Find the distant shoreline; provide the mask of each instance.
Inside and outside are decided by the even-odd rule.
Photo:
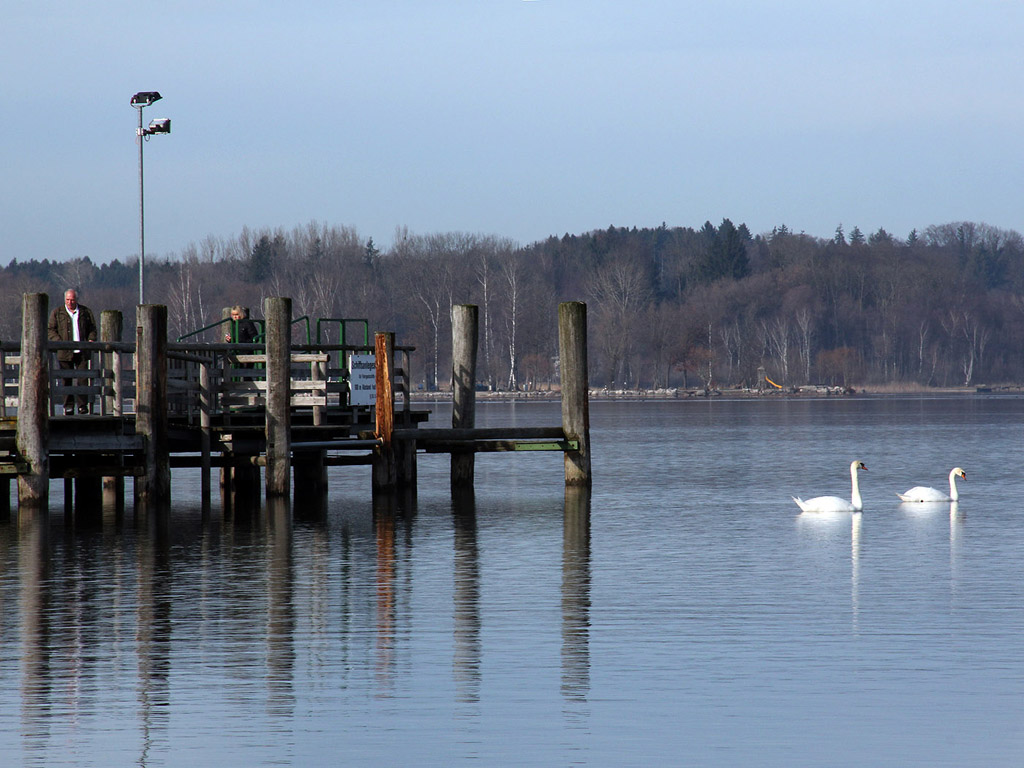
[[[648,390],[615,390],[604,388],[590,389],[590,401],[656,401],[711,398],[734,399],[785,399],[870,396],[901,397],[963,396],[993,394],[1024,394],[1024,385],[980,385],[969,387],[928,388],[924,387],[837,387],[811,386],[788,389],[784,391],[774,390],[759,391],[748,388],[723,389],[679,388]],[[483,402],[557,401],[561,399],[560,391],[555,389],[527,391],[476,391],[477,400]],[[440,390],[431,392],[419,391],[412,393],[412,402],[443,402],[452,400],[452,391]]]

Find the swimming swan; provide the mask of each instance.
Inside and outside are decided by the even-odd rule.
[[[962,477],[966,482],[966,473],[962,468],[957,467],[949,472],[949,495],[935,488],[918,486],[910,489],[904,493],[896,495],[904,502],[937,502],[958,501],[959,496],[956,484],[956,477]]]
[[[862,508],[862,500],[859,490],[857,469],[867,471],[867,467],[860,461],[854,460],[850,465],[851,484],[852,488],[851,501],[835,496],[824,496],[812,498],[806,501],[793,496],[793,499],[804,512],[859,512]]]

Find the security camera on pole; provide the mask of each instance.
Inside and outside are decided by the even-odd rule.
[[[139,92],[132,96],[130,104],[138,110],[139,118],[137,132],[137,141],[139,149],[139,175],[140,249],[139,272],[139,304],[144,304],[144,264],[145,260],[143,160],[143,141],[156,134],[169,134],[171,129],[171,121],[167,118],[162,118],[151,121],[148,128],[143,128],[143,109],[149,106],[162,98],[159,92]]]

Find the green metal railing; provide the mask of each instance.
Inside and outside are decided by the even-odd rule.
[[[238,321],[227,318],[218,321],[178,337],[177,342],[181,342],[193,336],[196,336],[206,331],[225,324],[230,324],[231,334],[232,338],[238,338]],[[265,321],[261,320],[251,320],[257,329],[257,334],[253,343],[265,343]],[[307,341],[309,337],[309,326],[307,321]]]
[[[296,318],[291,321],[293,326],[298,323],[303,322],[305,323],[306,344],[309,345],[311,344],[311,331],[310,322],[308,316],[304,315],[302,317]]]
[[[344,345],[351,344],[355,347],[359,344],[355,341],[350,341],[348,337],[348,328],[350,324],[358,324],[362,326],[362,335],[361,346],[366,347],[370,346],[369,324],[367,319],[359,318],[321,318],[317,320],[316,329],[317,343],[324,343],[325,339],[323,337],[333,324],[337,323],[338,337],[337,343]]]
[[[176,339],[179,343],[185,340],[226,324],[230,324],[231,338],[238,338],[238,322],[227,317],[180,336]],[[337,322],[341,324],[341,332],[343,339],[345,332],[345,324],[357,322],[364,325],[363,340],[364,347],[369,345],[368,321],[360,319],[329,319],[317,319],[317,343],[321,342],[321,324],[325,322]],[[306,345],[312,345],[312,330],[309,316],[304,315],[292,320],[292,325],[303,323],[305,327],[305,335]],[[265,344],[265,320],[251,319],[250,321],[257,327],[257,335],[253,343]]]

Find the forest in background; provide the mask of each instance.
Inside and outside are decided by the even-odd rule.
[[[453,232],[421,235],[399,229],[390,248],[382,251],[352,228],[314,222],[291,229],[244,230],[232,239],[207,238],[174,255],[146,260],[147,301],[167,305],[172,339],[221,319],[221,308],[242,303],[259,319],[264,297],[290,296],[295,318],[367,318],[371,331],[395,331],[398,344],[415,346],[412,377],[422,389],[447,389],[450,383],[450,307],[455,304],[477,304],[480,309],[478,377],[489,390],[541,390],[557,384],[557,304],[578,299],[588,304],[590,385],[616,390],[753,385],[760,365],[774,381],[787,387],[814,384],[837,386],[896,385],[943,387],[1024,382],[1024,240],[1018,232],[965,221],[931,226],[902,240],[881,229],[869,235],[839,226],[829,239],[793,232],[783,225],[756,236],[727,219],[700,227],[610,228],[548,239],[523,246],[497,236]],[[134,321],[138,289],[138,259],[95,264],[88,257],[57,261],[10,262],[0,273],[0,339],[20,340],[22,293],[48,292],[51,306],[60,305],[65,287],[78,288],[81,302],[94,310],[122,310],[128,328]]]

